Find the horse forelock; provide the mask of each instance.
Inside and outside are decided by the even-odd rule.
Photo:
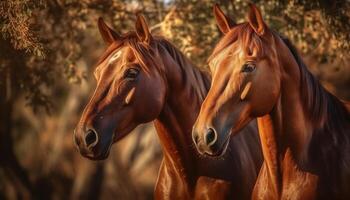
[[[131,31],[121,36],[123,37],[121,41],[115,41],[111,44],[110,44],[102,55],[97,63],[97,67],[99,65],[108,59],[108,63],[113,61],[114,59],[113,58],[121,57],[119,56],[123,53],[120,50],[126,47],[126,48],[130,48],[132,50],[133,56],[135,56],[137,61],[139,62],[140,66],[146,73],[150,73],[150,67],[155,67],[160,70],[161,69],[159,59],[156,58],[155,49],[150,45],[139,41],[135,32]]]
[[[259,58],[264,57],[268,50],[269,46],[263,44],[263,38],[255,33],[254,29],[247,23],[241,23],[232,28],[219,42],[216,46],[211,54],[208,59],[208,63],[216,63],[221,58],[221,54],[231,50],[230,54],[232,55],[236,54],[241,53],[246,57],[253,56]]]
[[[140,66],[144,71],[149,73],[150,72],[152,67],[157,69],[159,72],[161,69],[161,62],[157,58],[154,50],[151,45],[140,42],[136,38],[132,38],[127,41],[128,46],[131,48],[137,60],[139,61],[140,65]]]
[[[114,42],[110,45],[109,45],[102,55],[100,57],[96,65],[98,66],[99,65],[103,62],[114,52],[119,48],[121,47],[121,43]]]

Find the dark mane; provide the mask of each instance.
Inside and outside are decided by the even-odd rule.
[[[167,52],[178,65],[180,68],[182,77],[182,81],[183,85],[190,85],[192,90],[197,90],[191,93],[197,95],[201,101],[203,101],[210,87],[210,83],[211,79],[209,75],[206,71],[203,71],[196,66],[179,50],[170,42],[162,37],[154,37],[155,42],[158,46],[158,50],[161,54]]]
[[[339,99],[327,91],[311,73],[306,66],[295,48],[288,39],[281,37],[284,42],[291,52],[299,67],[301,78],[301,86],[300,90],[303,100],[305,112],[313,124],[314,130],[309,148],[309,158],[315,166],[321,166],[322,168],[317,172],[330,177],[342,178],[334,175],[342,172],[336,171],[342,167],[346,166],[350,169],[350,158],[348,155],[347,159],[340,160],[347,157],[343,154],[348,154],[350,151],[350,115],[345,106]],[[336,182],[336,180],[331,180]]]

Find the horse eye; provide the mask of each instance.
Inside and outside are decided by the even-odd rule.
[[[241,72],[250,73],[254,71],[256,67],[254,64],[250,63],[247,63],[242,66]]]
[[[139,72],[139,70],[134,68],[130,68],[126,70],[124,76],[124,78],[129,79],[134,79],[138,76]]]

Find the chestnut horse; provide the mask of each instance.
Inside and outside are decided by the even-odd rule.
[[[236,24],[223,13],[218,6],[213,7],[218,26],[225,35],[217,45],[209,59],[210,68],[213,76],[212,85],[202,106],[192,134],[199,152],[216,156],[217,151],[224,150],[230,136],[234,136],[253,119],[257,118],[264,159],[264,163],[253,191],[253,199],[350,199],[350,114],[346,104],[325,90],[312,74],[308,70],[295,49],[288,40],[283,38],[268,28],[264,22],[260,12],[255,6],[251,5],[247,23]],[[204,141],[209,128],[215,135],[216,140],[208,144]]]
[[[234,138],[229,152],[224,155],[222,159],[201,156],[197,152],[192,141],[191,130],[199,111],[200,106],[209,89],[210,77],[205,73],[199,70],[178,50],[171,43],[160,37],[152,36],[143,17],[138,15],[135,25],[137,31],[119,35],[105,24],[101,18],[98,22],[100,33],[109,46],[99,62],[94,74],[97,81],[97,86],[95,91],[84,111],[75,132],[75,141],[82,155],[91,159],[104,159],[108,156],[111,145],[124,137],[139,124],[153,121],[158,134],[164,155],[155,189],[155,199],[161,199],[233,199],[249,199],[262,163],[262,155],[255,121],[245,130],[241,137]]]

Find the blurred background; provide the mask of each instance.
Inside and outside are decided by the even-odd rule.
[[[206,59],[221,36],[212,14],[212,5],[217,2],[224,11],[238,22],[245,21],[249,2],[244,0],[221,1],[207,0],[140,0],[1,0],[0,5],[0,190],[0,199],[152,199],[153,189],[162,155],[157,136],[151,123],[139,127],[119,143],[114,145],[108,159],[104,161],[92,161],[82,158],[73,145],[72,132],[95,85],[92,73],[99,56],[106,47],[99,35],[96,21],[100,15],[119,33],[124,33],[134,28],[135,13],[142,13],[147,19],[153,34],[162,35],[171,41],[199,67],[206,68]],[[253,0],[263,12],[264,18],[270,27],[291,39],[302,55],[309,68],[332,93],[345,100],[350,100],[350,67],[349,63],[350,41],[350,0],[317,0],[313,1],[301,0],[280,1],[274,0],[263,1]]]

